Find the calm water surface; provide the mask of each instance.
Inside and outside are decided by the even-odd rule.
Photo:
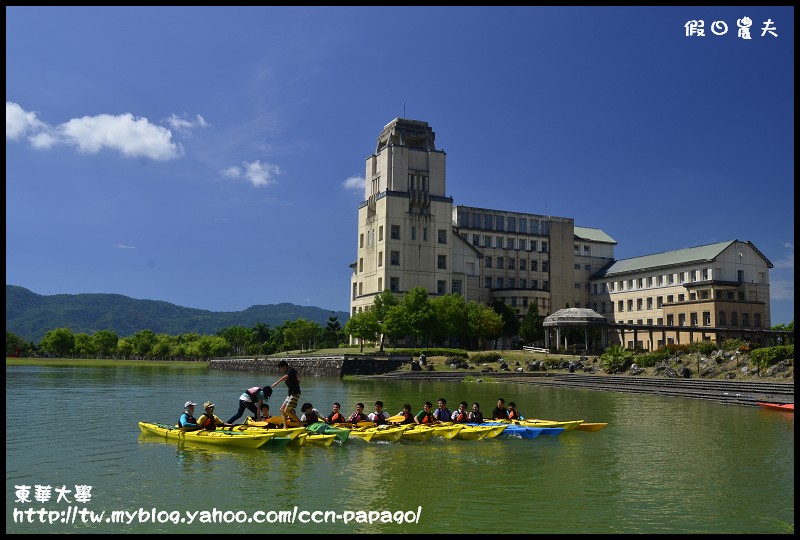
[[[446,397],[451,410],[462,400],[479,402],[486,415],[500,397],[516,402],[523,416],[610,423],[606,429],[593,433],[575,431],[537,439],[433,440],[425,443],[369,443],[351,439],[341,446],[248,450],[232,450],[164,442],[141,436],[137,421],[175,423],[186,400],[215,402],[217,415],[225,420],[236,411],[239,394],[247,387],[272,383],[280,374],[253,374],[156,367],[72,367],[14,366],[6,367],[6,531],[14,533],[494,533],[783,533],[794,520],[794,414],[687,399],[494,383],[351,381],[304,377],[302,399],[327,414],[333,401],[339,401],[348,416],[362,400],[370,412],[375,399],[382,399],[391,415],[409,401],[415,413],[425,401]],[[306,524],[191,524],[153,523],[151,510],[163,513],[217,509],[221,512],[291,511],[296,506],[301,510],[421,511],[419,524],[366,523]],[[18,523],[13,510],[66,511],[69,506],[100,512],[144,510],[148,519],[136,517],[131,523],[38,523]],[[36,486],[68,487],[71,503],[34,499]],[[91,500],[81,505],[73,500],[75,485],[91,485]],[[31,485],[30,503],[16,502],[18,485]],[[281,384],[270,402],[274,415],[286,392]]]

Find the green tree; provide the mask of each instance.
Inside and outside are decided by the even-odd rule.
[[[100,330],[93,335],[92,339],[94,343],[95,350],[98,356],[103,358],[107,358],[111,356],[116,352],[119,339],[116,332],[109,330]]]
[[[285,344],[287,348],[298,348],[301,350],[309,350],[315,347],[316,342],[322,334],[322,328],[318,323],[301,318],[285,324],[283,334]]]
[[[142,330],[129,337],[129,339],[132,345],[132,352],[135,357],[141,359],[146,359],[151,357],[153,347],[156,341],[156,334],[151,330]]]
[[[53,354],[58,357],[68,357],[73,351],[75,343],[75,339],[72,330],[68,328],[58,328],[47,332],[40,343],[40,348],[44,351]]]
[[[396,345],[397,341],[411,334],[412,331],[409,319],[406,312],[406,307],[402,304],[391,306],[384,317],[383,323],[381,329],[383,336],[389,339],[392,344]]]
[[[528,311],[522,321],[520,327],[520,335],[526,343],[531,344],[542,341],[544,337],[543,319],[539,313],[538,303],[538,299],[534,298],[532,306],[530,304]]]
[[[499,300],[495,300],[492,304],[492,309],[501,316],[503,323],[503,327],[500,335],[505,339],[509,339],[518,334],[520,327],[520,321],[518,317],[518,310]]]
[[[502,334],[503,326],[503,318],[490,307],[471,300],[467,305],[467,318],[472,337],[477,343],[479,348],[484,348],[486,340],[499,338]]]
[[[117,349],[117,355],[121,358],[125,359],[129,359],[133,357],[134,351],[134,344],[130,339],[126,338],[122,338],[118,340]]]
[[[246,354],[248,345],[253,341],[253,330],[239,326],[230,326],[219,331],[217,335],[226,339],[229,344],[231,350],[235,356],[242,356]]]
[[[26,345],[24,340],[12,332],[6,331],[6,356],[21,355],[25,352]]]
[[[74,335],[74,339],[73,354],[79,358],[92,358],[96,356],[96,349],[92,337],[85,333],[79,333]]]
[[[345,341],[345,335],[336,315],[332,314],[328,319],[326,327],[323,331],[322,338],[323,347],[330,348],[336,348]]]
[[[408,321],[411,334],[414,336],[414,345],[416,347],[418,339],[427,340],[432,333],[433,327],[433,310],[428,298],[428,294],[425,288],[421,287],[414,287],[404,295],[402,302]]]
[[[376,318],[381,326],[380,333],[380,339],[379,350],[383,353],[384,347],[384,340],[386,333],[383,327],[390,309],[400,304],[400,301],[394,293],[387,289],[386,289],[375,297],[373,305],[371,309],[374,313]]]
[[[430,302],[433,313],[432,336],[437,342],[442,343],[446,340],[454,340],[459,342],[464,337],[465,333],[463,330],[467,327],[467,315],[466,302],[460,294],[453,293],[431,299]]]
[[[378,321],[373,310],[368,310],[356,314],[350,317],[344,328],[345,333],[359,340],[360,346],[360,351],[363,352],[363,347],[364,341],[376,341],[381,326]]]

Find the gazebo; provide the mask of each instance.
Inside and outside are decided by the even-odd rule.
[[[556,334],[555,345],[555,349],[558,350],[561,344],[561,328],[568,328],[583,327],[584,331],[585,345],[585,350],[589,351],[589,326],[600,327],[601,331],[601,345],[604,350],[608,342],[608,322],[606,318],[591,309],[585,308],[564,308],[546,317],[543,322],[543,326],[545,331],[545,347],[549,349],[551,333],[554,327]],[[563,345],[565,349],[568,347],[565,336]]]

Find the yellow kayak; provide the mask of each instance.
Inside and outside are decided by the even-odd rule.
[[[457,432],[455,438],[465,440],[479,440],[487,437],[487,435],[495,429],[495,426],[467,426],[465,425],[463,429]],[[504,425],[502,429],[505,429]]]
[[[207,431],[209,430],[186,431],[184,429],[162,424],[143,422],[138,422],[139,426],[143,434],[162,436],[167,440],[183,442],[195,442],[205,444],[244,448],[258,448],[269,442],[273,437],[273,433],[257,433],[235,432],[225,430]]]
[[[460,431],[464,429],[465,425],[463,424],[453,424],[450,423],[446,424],[433,425],[433,429],[434,431],[433,436],[442,437],[446,439],[451,439],[455,438]]]
[[[370,442],[373,438],[376,432],[370,428],[360,430],[358,429],[352,429],[350,433],[350,438],[356,438],[364,440],[366,442]]]
[[[379,427],[377,426],[370,428],[366,428],[366,430],[371,431],[373,435],[371,440],[378,441],[399,442],[405,429],[404,427],[396,426],[383,426]]]
[[[536,419],[527,419],[519,421],[513,421],[514,424],[529,427],[563,427],[565,432],[575,429],[584,422],[583,420],[563,421],[544,420]]]
[[[434,433],[434,429],[428,426],[416,425],[404,430],[401,436],[401,440],[426,441],[432,437]]]
[[[287,436],[293,439],[303,433],[307,433],[307,431],[304,427],[284,428],[270,428],[247,424],[242,425],[238,425],[231,429],[231,431],[247,433],[271,433],[275,437],[283,437]]]
[[[331,446],[337,438],[337,434],[308,434],[306,438],[306,444],[310,444],[318,446]]]

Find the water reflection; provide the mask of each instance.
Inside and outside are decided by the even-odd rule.
[[[141,367],[89,368],[13,366],[6,369],[7,420],[25,418],[31,395],[54,394],[72,422],[55,437],[48,429],[31,430],[23,423],[7,421],[6,438],[7,532],[49,533],[85,531],[65,525],[15,525],[11,517],[15,484],[93,485],[92,510],[152,507],[167,511],[215,508],[232,511],[307,510],[423,510],[419,526],[380,524],[281,525],[241,524],[236,533],[373,532],[416,533],[447,532],[540,533],[780,533],[779,523],[793,523],[794,450],[793,415],[682,399],[493,383],[351,381],[305,378],[303,399],[326,413],[335,400],[348,415],[359,401],[370,407],[379,398],[392,415],[407,401],[415,406],[446,396],[449,405],[477,401],[486,407],[501,397],[515,402],[526,417],[609,422],[609,427],[595,433],[574,431],[535,439],[432,440],[418,444],[367,443],[356,438],[326,448],[311,446],[251,450],[207,446],[140,434],[137,421],[175,423],[185,400],[216,402],[220,418],[235,412],[239,393],[257,380],[275,380],[271,376]],[[150,524],[92,526],[91,532],[176,533],[202,530]],[[525,522],[497,516],[566,515],[570,518]],[[210,524],[201,531],[230,533],[230,525]],[[469,510],[470,520],[452,510],[460,505]],[[276,408],[283,395],[277,394],[270,404]]]

